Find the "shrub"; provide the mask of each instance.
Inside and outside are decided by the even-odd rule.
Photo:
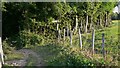
[[[10,42],[9,44],[8,39],[5,39],[2,44],[3,44],[3,48],[4,54],[7,54],[12,53],[13,49],[14,48],[10,47]]]
[[[12,45],[9,45],[8,45],[8,41],[6,44],[4,41],[4,45],[5,44],[9,46],[13,46],[14,47],[15,45],[16,49],[20,49],[24,47],[28,48],[26,47],[28,47],[41,45],[45,42],[44,41],[43,37],[37,34],[27,31],[23,30],[25,31],[22,31],[18,34],[17,34],[12,37],[11,37],[8,39],[9,43],[10,44]]]
[[[43,37],[37,34],[31,32],[25,31],[21,31],[20,33],[20,37],[19,38],[21,41],[23,46],[27,47],[30,46],[41,45],[45,42],[44,41]],[[20,42],[19,40],[18,42]]]

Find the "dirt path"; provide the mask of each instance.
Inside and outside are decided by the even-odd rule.
[[[8,64],[14,66],[26,66],[27,61],[31,54],[35,59],[36,61],[36,65],[34,66],[44,66],[44,62],[41,56],[39,55],[35,52],[29,49],[22,49],[17,51],[18,53],[22,53],[24,56],[24,58],[20,60],[18,60],[6,61],[5,64]],[[32,58],[31,57],[31,59],[32,59]]]

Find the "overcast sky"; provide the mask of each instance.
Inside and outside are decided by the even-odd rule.
[[[116,11],[118,14],[118,7],[116,6],[113,10],[114,14]]]
[[[117,12],[117,13],[120,12],[120,7],[118,8],[118,6],[116,6],[113,10],[114,13]],[[120,6],[120,3],[119,6]],[[120,1],[120,0],[119,0]],[[118,9],[119,9],[119,10]]]

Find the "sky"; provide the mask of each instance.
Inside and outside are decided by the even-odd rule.
[[[119,9],[117,5],[113,10],[114,14],[115,12],[120,13],[120,4],[119,5]],[[120,0],[118,1],[120,2]]]
[[[113,10],[114,14],[116,11],[118,14],[118,7],[116,6]]]

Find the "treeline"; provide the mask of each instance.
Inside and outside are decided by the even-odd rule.
[[[58,20],[61,22],[58,22],[59,26],[60,31],[61,30],[69,28],[69,30],[74,30],[74,34],[76,34],[77,29],[80,28],[81,28],[82,33],[86,33],[91,31],[93,28],[96,29],[97,29],[109,26],[111,23],[111,16],[113,9],[116,5],[116,2],[66,2],[68,3],[60,2],[26,2],[28,3],[22,2],[7,2],[5,3],[6,2],[2,3],[2,19],[3,25],[2,26],[3,39],[7,38],[5,37],[10,37],[16,35],[14,34],[19,34],[19,32],[24,30],[30,32],[41,35],[46,36],[55,36],[57,27],[57,23],[51,21]]]

